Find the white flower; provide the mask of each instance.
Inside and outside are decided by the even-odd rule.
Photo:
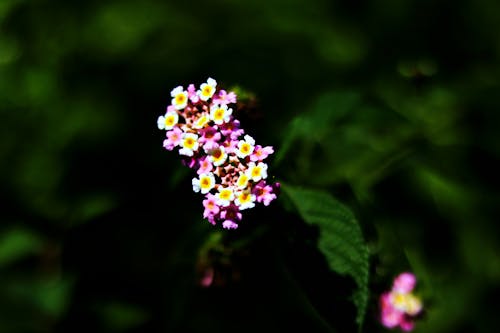
[[[244,139],[245,140],[240,140],[238,143],[238,148],[236,151],[236,155],[240,158],[244,158],[252,153],[254,149],[255,141],[251,136],[245,134]]]
[[[179,150],[179,154],[189,156],[193,156],[193,152],[197,150],[199,145],[198,140],[198,135],[197,135],[193,133],[184,133],[182,136],[181,142],[180,146],[183,147]]]
[[[216,88],[216,84],[217,84],[215,80],[211,78],[209,78],[206,83],[201,84],[200,88],[201,89],[197,91],[197,95],[199,96],[200,100],[205,101],[212,97],[215,92]]]
[[[243,189],[247,187],[250,179],[250,177],[246,174],[242,172],[240,172],[240,174],[237,180],[236,185],[238,189]]]
[[[210,151],[209,152],[209,157],[208,155],[209,160],[213,163],[214,166],[219,166],[223,164],[226,160],[228,155],[225,151],[225,150],[224,146],[219,146],[219,147]]]
[[[187,106],[188,100],[188,92],[183,90],[183,86],[178,86],[171,91],[172,101],[172,105],[176,108],[174,109],[180,110]]]
[[[211,106],[210,113],[210,119],[214,121],[215,124],[220,125],[226,122],[229,122],[231,114],[232,114],[232,109],[227,107],[227,105],[221,105],[215,104]]]
[[[202,114],[196,121],[193,125],[193,128],[196,129],[201,129],[205,127],[210,120],[207,114]]]
[[[201,189],[201,193],[204,194],[208,193],[215,185],[215,179],[214,175],[210,172],[209,173],[201,174],[198,178],[194,178],[192,179],[193,191],[198,193]]]
[[[164,116],[160,116],[158,119],[158,128],[161,130],[166,129],[164,130],[169,130],[173,128],[178,122],[178,114],[175,112],[167,112]]]
[[[255,182],[256,182],[262,179],[266,179],[267,177],[267,169],[268,167],[266,163],[260,162],[256,165],[255,162],[250,162],[248,165],[247,176]]]
[[[229,206],[229,205],[234,199],[234,193],[231,187],[224,187],[220,186],[218,190],[219,191],[216,195],[216,201],[217,205],[225,207]]]
[[[236,195],[236,199],[234,200],[235,204],[239,207],[240,210],[248,209],[249,208],[253,208],[255,205],[256,196],[249,191],[247,190],[243,190],[245,191],[239,191]]]

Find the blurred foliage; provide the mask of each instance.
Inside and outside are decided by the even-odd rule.
[[[427,309],[415,332],[490,332],[495,330],[500,281],[499,205],[500,129],[500,81],[500,4],[492,0],[444,2],[427,0],[331,1],[322,0],[212,1],[114,1],[1,0],[0,5],[0,222],[0,332],[227,332],[284,331],[304,325],[312,332],[357,332],[357,310],[350,298],[358,282],[331,269],[322,250],[321,228],[308,224],[308,216],[292,210],[284,194],[273,205],[248,213],[238,231],[221,233],[202,220],[199,197],[191,192],[190,174],[175,155],[162,149],[163,133],[156,128],[156,120],[170,101],[169,90],[178,85],[199,84],[211,76],[226,90],[234,89],[242,99],[237,111],[244,128],[261,144],[274,146],[276,153],[269,159],[269,174],[291,186],[308,188],[341,201],[356,219],[369,252],[368,296],[362,332],[385,332],[377,317],[377,296],[389,287],[393,277],[402,270],[413,270],[419,278],[417,289]],[[213,273],[214,283],[210,288],[200,287],[200,279]]]

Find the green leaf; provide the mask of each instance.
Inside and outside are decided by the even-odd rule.
[[[18,228],[7,231],[5,234],[0,234],[0,267],[5,266],[9,264],[39,251],[42,245],[42,241],[39,236],[30,231]]]
[[[352,212],[347,207],[336,200],[327,192],[319,190],[308,189],[282,184],[283,192],[287,194],[306,223],[318,226],[320,231],[318,243],[318,248],[324,255],[329,265],[330,269],[342,275],[347,275],[353,278],[359,288],[353,293],[352,299],[357,308],[356,322],[361,328],[366,310],[368,299],[369,253],[363,238],[362,230]]]

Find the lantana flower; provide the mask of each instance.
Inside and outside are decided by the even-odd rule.
[[[380,297],[380,311],[381,309],[380,319],[381,323],[386,327],[391,329],[399,327],[402,331],[410,331],[414,329],[416,317],[420,314],[423,308],[423,304],[420,298],[413,294],[413,290],[416,284],[416,279],[415,275],[409,272],[403,272],[394,279],[391,290],[383,293]]]
[[[188,92],[183,90],[183,86],[178,86],[171,91],[172,103],[172,104],[176,110],[180,110],[185,108],[188,102]]]
[[[264,160],[274,152],[274,147],[257,145],[253,137],[245,133],[232,109],[238,100],[234,92],[218,89],[216,79],[209,78],[197,88],[194,84],[189,84],[186,91],[182,86],[178,86],[171,91],[171,104],[167,106],[167,112],[157,118],[157,128],[166,131],[166,137],[163,143],[164,148],[170,151],[177,149],[184,165],[196,170],[197,176],[192,179],[193,191],[205,195],[203,216],[213,225],[221,224],[224,229],[237,229],[242,219],[241,211],[253,208],[258,204],[269,205],[279,195],[279,183],[267,184],[267,177],[268,166]]]

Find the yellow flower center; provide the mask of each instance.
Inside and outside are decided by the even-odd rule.
[[[244,192],[240,194],[239,199],[241,203],[245,203],[250,201],[251,199],[250,192]]]
[[[217,119],[222,119],[224,116],[224,109],[220,108],[216,110],[214,114],[214,118]]]
[[[185,102],[185,95],[182,93],[175,95],[175,100],[176,104],[181,104]]]
[[[212,87],[210,86],[205,86],[202,91],[202,94],[205,96],[210,96],[212,92]]]
[[[196,127],[198,128],[202,128],[207,124],[209,120],[206,116],[203,116],[199,118],[196,123]]]
[[[165,126],[170,127],[174,125],[175,123],[175,117],[171,115],[165,118]]]
[[[209,177],[203,177],[200,182],[200,186],[205,189],[205,188],[209,188],[211,185],[211,181]]]
[[[257,177],[261,175],[261,167],[256,167],[258,166],[254,167],[251,173],[252,177]]]
[[[187,138],[186,138],[184,142],[184,146],[187,148],[193,148],[195,144],[195,140],[193,138],[189,137]]]
[[[242,174],[239,178],[237,182],[238,187],[245,187],[247,184],[249,179],[248,178],[245,174]]]
[[[250,148],[251,149],[249,144],[247,143],[243,143],[241,146],[240,150],[243,154],[247,154],[250,152]]]
[[[220,191],[220,198],[223,200],[229,200],[231,196],[231,191],[227,189]]]

